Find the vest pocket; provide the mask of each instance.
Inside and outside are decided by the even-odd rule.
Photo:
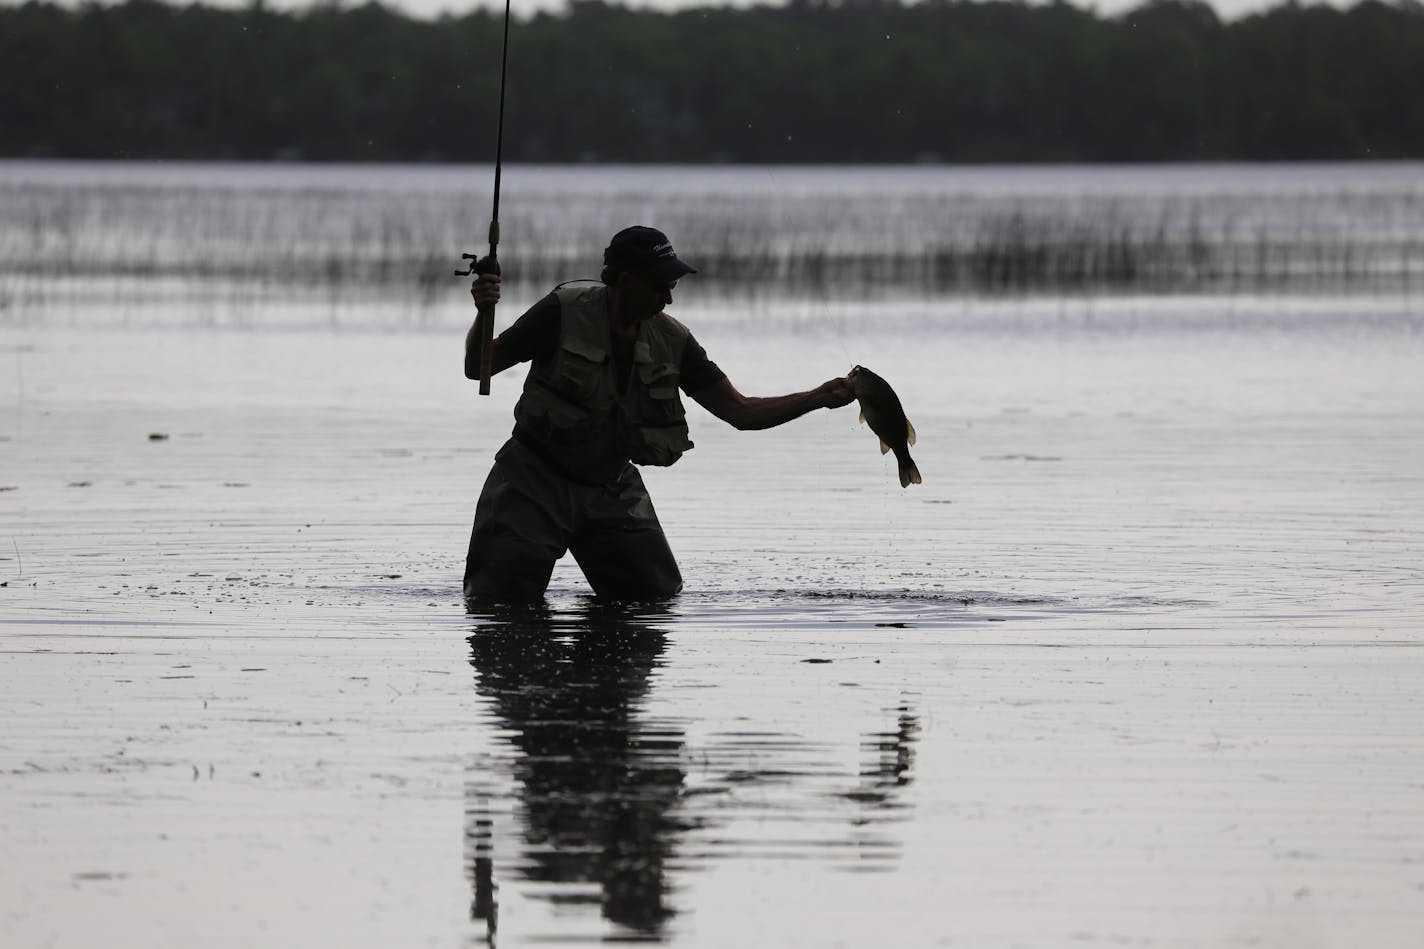
[[[685,411],[679,395],[677,367],[670,363],[645,363],[638,366],[639,379],[643,385],[637,399],[638,420],[634,427],[630,457],[635,463],[662,466],[672,465],[686,451],[693,447],[686,422]]]
[[[639,376],[644,385],[650,387],[677,386],[679,375],[678,368],[670,363],[655,363],[650,362],[637,364]]]
[[[590,417],[590,413],[585,407],[570,401],[560,393],[545,391],[535,399],[530,407],[535,415],[543,420],[554,429],[569,429],[586,423]]]
[[[639,400],[640,413],[644,422],[653,426],[662,426],[685,420],[685,411],[679,397],[679,372],[670,363],[640,365],[638,369],[641,381],[644,385],[644,397]]]
[[[598,388],[604,373],[604,364],[607,358],[606,351],[586,344],[577,339],[571,338],[563,340],[557,366],[556,384],[561,393],[575,400],[586,400],[591,398]]]
[[[631,446],[630,458],[634,463],[658,466],[669,466],[676,462],[684,452],[692,448],[693,444],[689,437],[689,432],[685,423],[674,423],[665,425],[638,425],[635,429],[635,444]]]

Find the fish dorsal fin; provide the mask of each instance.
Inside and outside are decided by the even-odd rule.
[[[862,408],[859,413],[859,422],[864,423],[865,421],[865,414]]]
[[[880,450],[882,455],[889,452],[890,448],[888,444],[882,439],[880,441]]]
[[[913,424],[906,418],[907,434],[907,441],[909,445],[916,445],[916,433]]]

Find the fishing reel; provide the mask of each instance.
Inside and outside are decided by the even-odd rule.
[[[499,276],[501,272],[498,261],[493,252],[482,258],[476,254],[468,253],[462,253],[462,259],[471,261],[466,270],[454,270],[454,276],[477,276],[492,275]]]

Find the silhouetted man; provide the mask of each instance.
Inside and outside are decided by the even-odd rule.
[[[465,596],[474,601],[525,602],[542,599],[556,561],[570,550],[598,597],[619,600],[658,600],[679,593],[683,580],[636,465],[672,465],[692,446],[679,393],[684,392],[714,415],[744,431],[782,425],[815,409],[843,407],[854,398],[846,380],[836,377],[809,391],[769,398],[741,395],[682,323],[665,314],[678,279],[697,271],[677,257],[666,235],[652,227],[634,226],[616,233],[605,251],[601,284],[557,287],[491,343],[494,373],[526,360],[532,363],[517,405],[512,437],[499,451],[477,505],[464,578]],[[483,311],[465,338],[465,375],[478,379]],[[499,277],[482,275],[471,286],[477,308],[490,307],[499,300]]]

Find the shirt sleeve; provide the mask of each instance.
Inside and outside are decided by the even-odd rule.
[[[685,345],[679,372],[679,385],[682,391],[690,396],[695,392],[722,380],[726,375],[708,356],[705,350],[690,334]]]
[[[508,355],[516,363],[537,359],[547,360],[552,357],[558,345],[561,328],[561,305],[555,293],[550,293],[536,303],[499,335],[501,353]]]

